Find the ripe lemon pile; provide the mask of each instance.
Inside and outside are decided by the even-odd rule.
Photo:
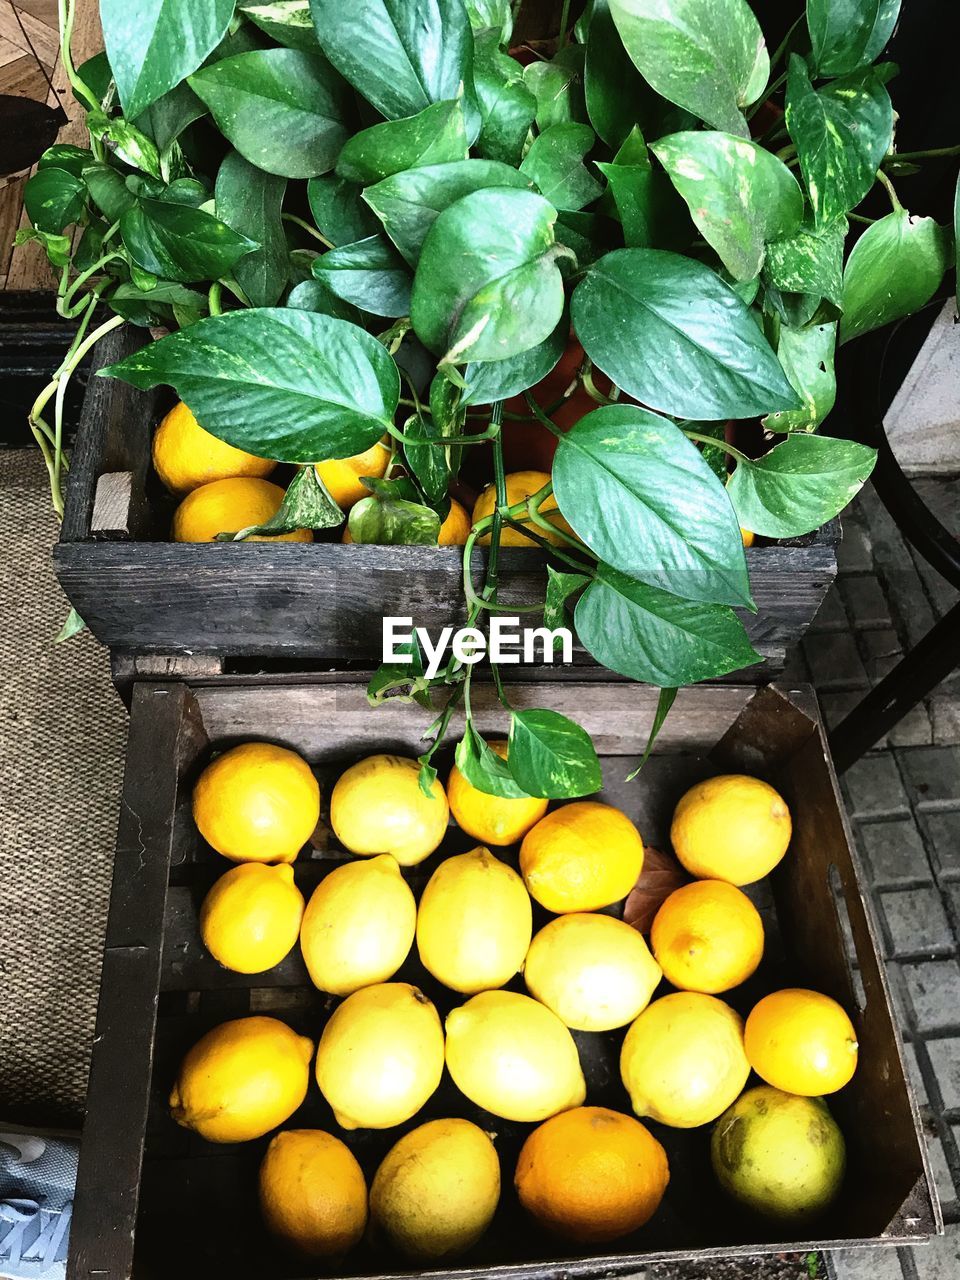
[[[846,1086],[858,1065],[856,1035],[846,1012],[827,995],[804,989],[775,990],[755,1003],[745,1019],[720,996],[752,978],[764,953],[764,922],[743,888],[768,874],[789,851],[792,815],[769,784],[740,774],[712,778],[691,788],[677,804],[670,833],[674,852],[693,879],[664,899],[647,940],[614,912],[642,875],[644,840],[624,812],[593,799],[555,807],[536,797],[506,799],[481,793],[454,766],[447,781],[422,786],[416,760],[386,753],[363,758],[341,773],[328,795],[329,826],[351,858],[328,871],[305,901],[290,866],[318,826],[321,790],[307,761],[287,747],[252,741],[223,751],[200,774],[192,797],[198,831],[215,851],[236,864],[213,883],[199,912],[203,942],[220,965],[244,974],[260,973],[282,962],[298,943],[312,983],[337,1002],[315,1042],[275,1017],[251,1016],[216,1026],[186,1053],[169,1099],[173,1118],[212,1143],[244,1142],[273,1133],[260,1168],[260,1198],[265,1225],[283,1243],[310,1259],[338,1259],[366,1237],[418,1263],[449,1259],[471,1248],[490,1226],[501,1198],[501,1158],[494,1144],[500,1120],[530,1126],[511,1174],[518,1202],[546,1233],[581,1245],[603,1244],[640,1229],[658,1209],[670,1179],[667,1154],[648,1124],[684,1129],[712,1124],[711,1157],[718,1182],[731,1197],[760,1214],[784,1220],[808,1218],[833,1202],[844,1176],[845,1142],[822,1097]],[[363,1170],[341,1135],[321,1129],[284,1128],[310,1091],[313,1077],[339,1131],[404,1129],[377,1168]],[[623,1111],[591,1104],[578,1048],[586,1035],[619,1033]],[[489,1130],[454,1113],[409,1127],[436,1092],[445,1071],[462,1098],[490,1115]],[[439,852],[452,818],[478,847],[435,860],[417,901],[408,871]],[[414,951],[427,974],[450,993],[445,1020],[423,990],[396,975]]]

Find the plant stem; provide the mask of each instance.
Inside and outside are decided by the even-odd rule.
[[[211,316],[218,316],[222,315],[222,285],[220,281],[215,281],[211,284],[208,294],[208,300],[209,312]]]
[[[490,429],[496,428],[496,434],[493,441],[494,480],[496,492],[496,504],[492,517],[490,550],[483,592],[483,599],[495,601],[498,579],[500,547],[503,517],[501,509],[507,506],[507,494],[501,432],[503,405],[503,401],[496,401],[492,407],[490,422]]]
[[[74,18],[74,0],[58,0],[58,16],[61,52],[61,60],[69,82],[77,97],[90,108],[96,110],[100,110],[100,102],[93,96],[88,87],[78,75],[73,63],[71,47]]]
[[[903,207],[899,199],[892,183],[886,174],[880,169],[877,173],[877,178],[886,189],[890,199],[894,212],[902,211]]]
[[[851,212],[848,212],[846,216],[851,220],[867,225],[872,225],[878,220],[873,218],[868,217]]]
[[[771,69],[775,67],[783,57],[787,50],[791,39],[798,27],[804,19],[805,15],[801,15],[795,21],[788,30],[780,45],[776,49],[770,60]],[[773,91],[773,87],[767,91],[767,97]],[[785,75],[780,79],[785,80]]]
[[[285,211],[282,215],[283,220],[298,226],[320,242],[328,249],[332,249],[336,247],[334,243],[303,219],[298,216]]]
[[[555,436],[559,439],[563,437],[563,432],[552,420],[539,405],[535,400],[530,391],[524,391],[524,397],[534,417],[543,425]]]
[[[912,161],[926,159],[952,157],[960,154],[960,145],[902,153],[892,152],[885,156],[882,163],[897,161]]]
[[[775,153],[777,158],[783,161],[785,161],[793,157],[796,153],[796,148],[794,144],[790,143]]]
[[[570,5],[570,0],[563,0],[560,21],[560,31],[558,43],[558,49],[563,48],[567,41]]]
[[[685,436],[691,440],[718,447],[743,462],[749,461],[744,454],[723,440],[693,431],[681,428]]]
[[[749,121],[757,114],[762,107],[768,103],[772,96],[786,82],[787,76],[784,72],[772,82],[766,90],[762,98],[751,107],[745,114],[745,118]]]

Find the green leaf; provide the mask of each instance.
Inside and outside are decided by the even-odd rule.
[[[882,52],[892,34],[900,9],[900,0],[807,0],[806,9],[807,23],[813,49],[813,66],[820,77],[842,76],[873,63]]]
[[[566,625],[565,607],[567,600],[590,582],[590,577],[584,574],[559,571],[547,564],[547,585],[543,613],[544,627],[555,630]],[[560,640],[558,636],[553,642],[554,652],[560,646]]]
[[[687,601],[634,580],[601,563],[596,580],[587,588],[576,605],[575,621],[579,639],[598,662],[620,674],[662,687],[676,687],[720,676],[763,660],[754,650],[737,615],[728,607]]]
[[[38,168],[24,186],[23,197],[25,210],[33,226],[43,232],[55,235],[77,222],[83,210],[86,188],[83,179],[63,168],[55,167]]]
[[[589,125],[569,122],[550,126],[535,139],[520,167],[520,172],[530,178],[544,197],[559,210],[579,210],[600,196],[601,187],[584,164],[584,158],[596,143],[596,137]]]
[[[86,629],[86,623],[75,608],[71,607],[63,624],[54,641],[57,644],[64,643]]]
[[[207,300],[203,295],[180,284],[168,281],[159,281],[149,290],[144,290],[132,283],[119,285],[109,297],[108,302],[112,309],[129,321],[142,327],[167,322],[176,307],[182,317],[193,316],[193,323],[200,319],[207,307]]]
[[[465,6],[471,26],[475,33],[491,29],[495,31],[500,44],[505,45],[509,39],[513,28],[513,21],[511,0],[465,0]]]
[[[433,104],[414,116],[375,125],[358,133],[345,144],[337,162],[337,172],[339,176],[364,185],[372,184],[411,168],[466,159],[468,150],[463,112],[460,99]]]
[[[584,79],[585,100],[590,122],[602,140],[614,149],[619,148],[637,124],[646,126],[652,117],[657,100],[646,81],[641,77],[625,49],[612,17],[608,0],[594,0],[586,44]]]
[[[559,439],[553,465],[554,493],[563,516],[598,558],[636,579],[695,601],[752,605],[740,528],[726,492],[697,449],[673,423],[635,405],[610,405],[588,413]]]
[[[512,776],[527,794],[555,799],[572,798],[593,794],[602,787],[602,771],[595,747],[589,735],[582,727],[558,712],[542,709],[512,711],[509,734],[507,761]]]
[[[241,4],[238,9],[263,31],[281,45],[305,52],[316,52],[318,45],[310,10],[309,0],[269,0],[263,3]]]
[[[312,55],[289,49],[275,48],[244,53],[211,64],[190,77],[190,86],[207,105],[220,131],[249,162],[270,173],[289,178],[309,178],[331,170],[348,135],[344,122],[349,108],[344,85],[320,53]]]
[[[787,439],[756,461],[740,459],[728,485],[728,490],[742,526],[764,536],[775,538],[797,537],[817,529],[841,512],[856,495],[872,471],[876,457],[875,450],[853,442],[816,435],[790,434]]]
[[[795,431],[804,432],[814,431],[833,408],[836,395],[835,355],[837,326],[835,321],[794,329],[781,324],[778,345],[778,359],[802,402],[801,408],[769,414],[762,421],[766,429],[777,432]]]
[[[557,213],[547,201],[532,192],[494,188],[464,196],[440,214],[426,236],[414,280],[411,313],[414,331],[423,343],[446,363],[505,359],[532,348],[549,337],[562,315],[564,303],[563,281],[556,262],[558,252],[552,232]]]
[[[281,216],[286,180],[267,173],[253,166],[234,150],[226,156],[218,172],[215,191],[216,212],[226,224],[260,245],[237,263],[234,274],[238,283],[254,307],[269,307],[276,304],[288,282],[289,270],[288,247]]]
[[[383,236],[374,235],[352,244],[344,245],[329,251],[316,259],[312,268],[314,277],[326,285],[336,296],[374,315],[393,318],[410,314],[411,277],[406,264],[394,248]]]
[[[735,281],[748,281],[757,276],[763,263],[766,243],[794,233],[803,215],[803,198],[800,187],[786,165],[769,152],[746,139],[726,133],[712,131],[680,132],[661,139],[651,147],[688,207],[694,223]]]
[[[258,245],[247,237],[234,231],[223,222],[202,210],[157,199],[143,198],[124,212],[120,220],[120,234],[129,255],[140,268],[164,279],[187,283],[218,279],[232,271],[239,261]]]
[[[570,250],[576,260],[579,269],[583,270],[590,266],[606,253],[619,246],[621,235],[617,221],[598,212],[586,211],[564,211],[558,215],[555,231],[557,243]]]
[[[459,771],[472,786],[485,793],[506,798],[526,798],[528,794],[517,783],[506,761],[490,748],[474,729],[469,719],[465,726],[463,737],[457,745],[455,752],[455,762]]]
[[[286,300],[286,307],[304,310],[326,315],[360,325],[361,317],[359,310],[333,293],[325,282],[315,279],[308,279],[300,282],[291,290]]]
[[[442,439],[442,432],[436,423],[417,414],[411,417],[405,425],[403,450],[405,460],[410,472],[415,478],[428,503],[436,507],[446,498],[450,476],[446,460],[446,450],[438,444],[430,442]]]
[[[362,197],[376,214],[390,238],[411,265],[416,265],[427,233],[440,213],[456,201],[473,192],[492,187],[528,188],[530,184],[515,168],[492,160],[469,159],[409,169],[387,178],[366,190]]]
[[[344,514],[325,489],[313,465],[301,466],[288,486],[283,500],[276,514],[264,524],[252,526],[233,532],[223,532],[216,535],[216,541],[242,541],[254,534],[269,536],[288,533],[301,529],[319,529],[336,527],[344,522]]]
[[[474,67],[474,83],[482,124],[475,147],[480,157],[516,166],[520,163],[526,141],[537,112],[537,99],[525,85],[519,64],[500,50],[495,32],[486,32],[477,39]]]
[[[331,174],[311,178],[307,185],[307,194],[311,213],[318,229],[336,246],[348,244],[367,238],[378,231],[377,221],[363,202],[361,190],[358,185]]]
[[[93,154],[89,149],[63,143],[56,143],[49,147],[43,154],[37,164],[38,171],[47,168],[64,170],[78,178],[82,177],[83,170],[93,162]]]
[[[159,152],[154,142],[141,130],[119,117],[110,117],[99,111],[88,111],[87,126],[91,136],[103,142],[106,150],[117,159],[157,180],[161,179],[161,166]]]
[[[572,122],[585,122],[587,117],[583,88],[585,52],[582,46],[570,45],[560,50],[552,61],[533,61],[523,71],[523,81],[528,90],[532,92],[536,101],[536,123],[541,132],[557,124]]]
[[[874,68],[839,79],[820,89],[814,90],[802,58],[791,54],[787,82],[785,123],[796,149],[818,228],[825,226],[853,209],[872,187],[879,164],[892,144],[893,109],[885,86]]]
[[[625,781],[629,782],[637,777],[650,757],[657,738],[674,703],[678,690],[674,688],[661,688],[659,692],[657,708],[652,722],[644,752],[636,768],[626,776]]]
[[[312,0],[311,7],[318,39],[326,55],[348,82],[388,120],[414,115],[433,103],[456,98],[461,84],[469,86],[471,80],[473,36],[462,0],[355,0],[347,6],[340,0]]]
[[[797,397],[751,313],[734,291],[706,266],[680,255],[652,249],[624,249],[608,254],[592,267],[573,293],[572,312],[574,330],[593,362],[626,392],[648,406],[675,416],[711,420],[745,417],[798,406]]]
[[[625,243],[629,247],[679,248],[689,244],[694,232],[681,199],[661,170],[653,168],[645,142],[639,128],[635,127],[628,135],[612,163],[601,162],[596,165],[606,178],[622,226]]]
[[[63,267],[69,265],[71,258],[72,241],[69,236],[44,232],[32,227],[21,227],[16,231],[13,243],[15,248],[27,243],[40,243],[50,263],[56,267]]]
[[[432,709],[428,690],[431,683],[425,678],[419,645],[414,632],[409,642],[395,645],[394,652],[409,653],[411,661],[407,663],[383,663],[367,683],[366,694],[369,705],[375,708],[390,700],[402,703],[416,702],[428,710]],[[432,778],[427,789],[432,785]],[[437,771],[431,770],[434,776]]]
[[[744,0],[610,0],[610,9],[628,54],[646,81],[665,99],[685,108],[716,129],[746,137],[750,134],[741,109],[760,99],[769,75],[769,57],[759,24]]]
[[[441,521],[437,512],[422,504],[394,496],[390,493],[378,492],[357,502],[350,510],[348,524],[350,535],[355,543],[383,545],[437,545]]]
[[[136,127],[152,139],[161,154],[168,151],[189,125],[207,114],[207,108],[186,82],[175,86],[149,106],[135,121]]]
[[[221,41],[233,16],[235,0],[206,0],[199,4],[194,0],[100,0],[100,17],[110,66],[124,112],[131,119],[136,118],[150,105],[196,70]]]
[[[844,271],[840,335],[842,343],[912,313],[925,304],[937,290],[947,268],[950,245],[950,236],[934,219],[914,216],[899,208],[867,227],[852,249]]]
[[[464,371],[465,388],[462,394],[462,405],[485,405],[517,395],[533,386],[549,374],[559,361],[563,353],[569,333],[569,323],[564,315],[551,335],[536,346],[514,356],[501,360],[469,364]]]
[[[346,458],[370,448],[391,424],[399,398],[399,374],[389,354],[375,338],[345,321],[294,309],[238,310],[202,320],[185,333],[174,333],[140,349],[121,362],[100,371],[105,376],[118,377],[142,389],[169,383],[189,406],[205,429],[231,444],[260,456],[303,463],[319,458]]]
[[[826,298],[839,307],[842,293],[843,250],[847,232],[846,218],[841,217],[817,229],[807,222],[791,235],[768,244],[763,277],[783,292],[811,294]]]

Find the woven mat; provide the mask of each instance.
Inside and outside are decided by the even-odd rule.
[[[56,536],[56,522],[49,505],[44,467],[37,451],[0,451],[0,918],[0,1117],[62,1123],[81,1118],[93,1031],[119,799],[127,715],[110,682],[107,652],[87,633],[59,645],[52,643],[69,610],[51,569],[50,550]]]

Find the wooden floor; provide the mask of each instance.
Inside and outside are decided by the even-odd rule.
[[[30,49],[31,43],[72,122],[61,130],[58,140],[84,143],[83,123],[73,121],[78,109],[69,91],[58,60],[57,0],[0,0],[0,93],[28,97],[42,101],[50,98],[47,82]],[[51,287],[53,279],[43,254],[32,244],[13,250],[13,238],[22,218],[22,190],[26,175],[5,179],[0,177],[0,289],[41,289]],[[79,65],[101,47],[97,0],[77,0],[73,43],[74,61]]]

